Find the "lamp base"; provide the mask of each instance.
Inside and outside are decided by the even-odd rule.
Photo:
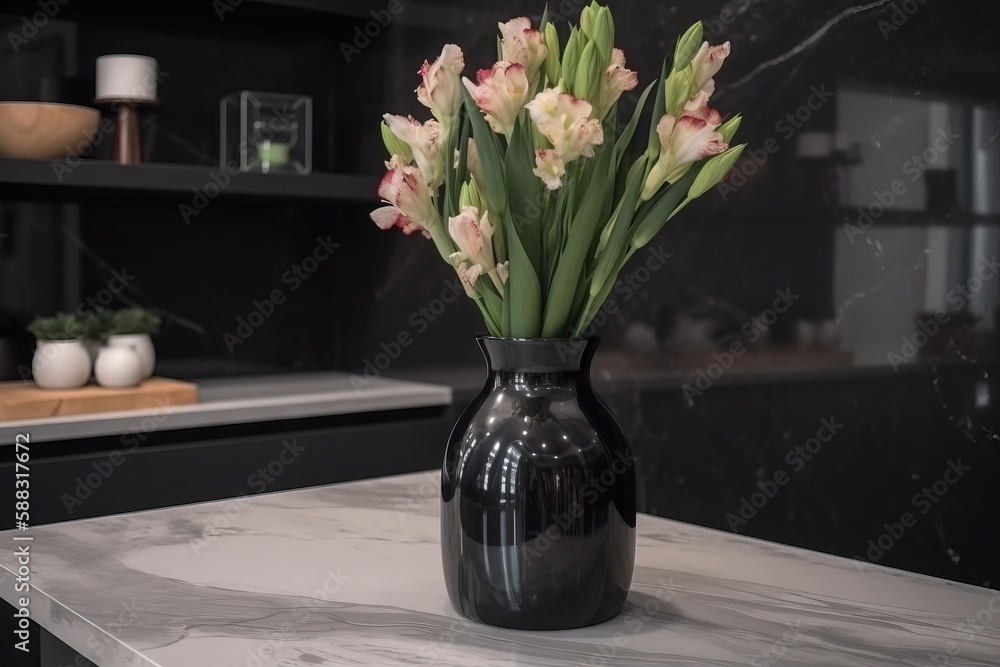
[[[132,99],[95,99],[93,105],[108,109],[115,114],[115,127],[113,141],[112,160],[122,165],[139,165],[142,161],[142,155],[140,125],[140,115],[142,110],[160,107],[160,101]]]

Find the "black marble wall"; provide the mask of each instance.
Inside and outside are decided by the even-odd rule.
[[[733,43],[713,104],[725,113],[744,113],[740,137],[751,149],[724,187],[708,194],[667,227],[650,247],[665,259],[649,272],[650,253],[636,257],[599,322],[604,351],[596,371],[641,456],[643,508],[667,516],[985,585],[1000,583],[997,503],[991,489],[1000,445],[997,386],[999,275],[991,268],[1000,252],[1000,112],[998,108],[1000,9],[976,0],[874,0],[866,3],[763,0],[648,2],[613,0],[621,45],[643,85],[653,79],[679,31],[701,18],[713,40]],[[361,371],[405,331],[414,340],[380,373],[453,382],[462,395],[477,383],[480,361],[472,336],[482,326],[429,242],[376,230],[364,204],[300,205],[217,201],[188,225],[177,210],[191,197],[55,202],[24,201],[7,189],[0,212],[0,318],[10,336],[33,314],[69,308],[102,290],[115,269],[135,275],[119,300],[158,309],[167,322],[157,342],[163,371],[187,377],[334,369]],[[55,86],[68,100],[90,89],[94,57],[106,52],[147,53],[160,61],[162,106],[144,127],[151,161],[214,165],[218,158],[218,99],[241,88],[308,94],[315,100],[315,170],[371,174],[373,192],[384,155],[376,127],[383,111],[428,116],[413,96],[418,65],[450,40],[464,46],[470,75],[495,59],[495,21],[541,10],[535,1],[422,3],[405,1],[401,12],[362,47],[357,34],[385,4],[372,1],[348,17],[246,1],[219,15],[209,2],[71,4],[16,53],[10,39],[0,40],[0,99],[38,99]],[[341,245],[245,342],[233,348],[223,340],[316,244],[319,238]],[[33,3],[4,3],[3,35],[16,31]],[[972,468],[939,489],[940,501],[913,499],[950,473],[952,463]],[[908,512],[915,521],[886,550],[870,548]],[[731,359],[720,353],[739,340],[750,352]],[[575,17],[581,4],[566,0],[554,8]]]

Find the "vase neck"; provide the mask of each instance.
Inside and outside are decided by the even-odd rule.
[[[525,374],[574,373],[588,372],[591,361],[599,341],[597,338],[566,340],[526,340],[480,337],[478,341],[487,360],[490,372]]]

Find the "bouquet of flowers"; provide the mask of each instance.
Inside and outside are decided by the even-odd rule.
[[[526,17],[500,24],[499,62],[478,72],[476,83],[461,77],[465,64],[461,48],[447,44],[433,64],[424,61],[417,98],[435,118],[422,123],[412,117],[385,115],[381,133],[390,156],[378,193],[386,205],[370,214],[380,229],[400,228],[406,235],[418,232],[434,242],[443,259],[454,266],[468,294],[480,308],[490,335],[507,338],[548,339],[580,337],[605,301],[625,263],[674,216],[725,178],[746,145],[729,146],[741,120],[738,115],[726,121],[708,104],[715,87],[714,78],[730,51],[729,43],[714,47],[703,41],[700,21],[678,39],[671,67],[645,89],[629,122],[618,125],[618,99],[639,84],[636,72],[627,69],[624,52],[614,47],[615,25],[610,10],[595,1],[582,12],[579,26],[572,26],[565,42],[545,12],[537,30]],[[648,142],[638,158],[631,146],[649,95],[654,94]]]

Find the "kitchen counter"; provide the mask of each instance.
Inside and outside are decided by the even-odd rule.
[[[624,614],[606,624],[565,632],[522,632],[477,625],[459,616],[449,605],[442,577],[438,540],[438,474],[423,473],[51,525],[0,535],[0,594],[9,603],[24,593],[14,593],[15,548],[30,544],[31,610],[34,621],[101,667],[144,667],[370,665],[552,666],[573,665],[838,665],[1000,665],[1000,592],[930,578],[643,515],[639,516],[637,560],[632,590]]]
[[[39,419],[0,421],[0,445],[11,445],[18,433],[30,433],[32,443],[149,431],[152,422],[157,430],[172,430],[393,410],[447,406],[452,402],[451,388],[420,382],[402,381],[379,377],[371,379],[335,372],[320,372],[199,380],[199,402],[189,405],[165,406],[152,409],[97,413]]]

